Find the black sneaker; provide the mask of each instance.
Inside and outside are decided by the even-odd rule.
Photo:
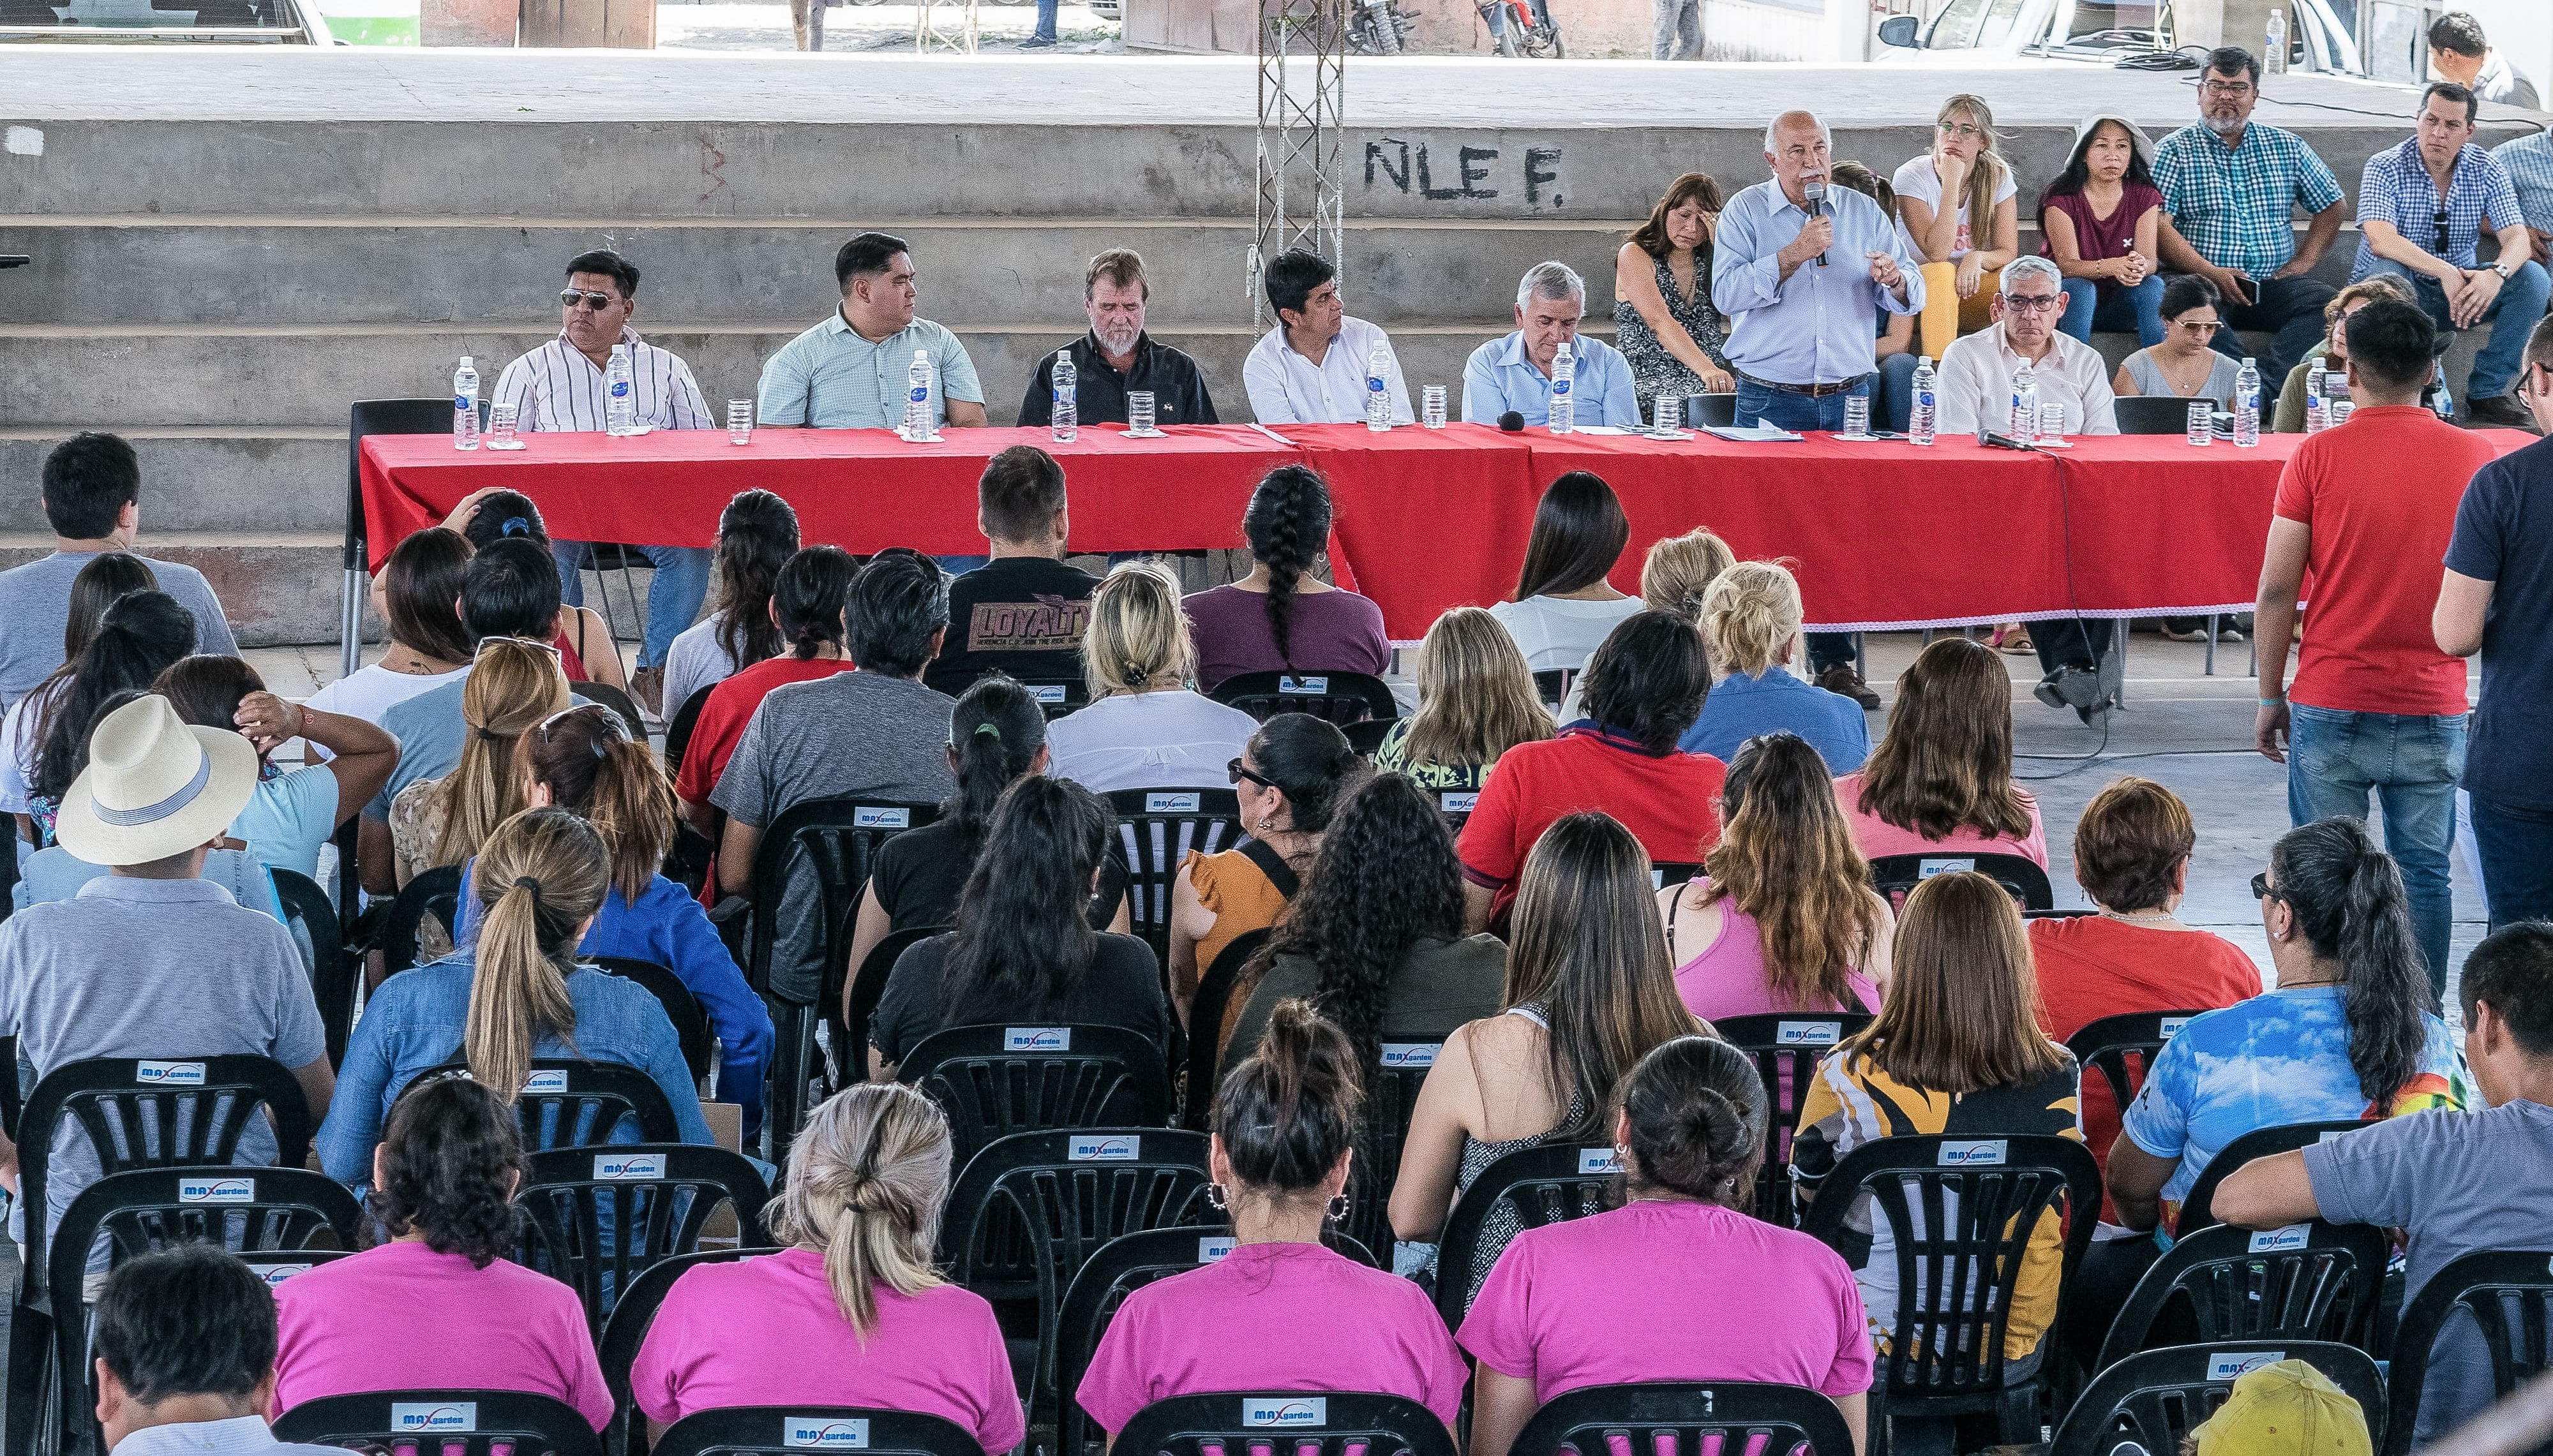
[[[1877,711],[1882,705],[1881,698],[1863,679],[1849,663],[1838,663],[1820,673],[1817,677],[1817,685],[1825,689],[1855,700],[1865,711]]]
[[[2068,665],[2051,673],[2034,687],[2034,696],[2045,705],[2054,708],[2072,708],[2087,726],[2097,726],[2114,704],[2103,688],[2097,671]]]
[[[1033,36],[1020,43],[1023,50],[1036,50],[1051,49],[1056,47],[1059,43],[1057,39]]]
[[[2466,400],[2463,413],[2463,422],[2470,428],[2513,428],[2541,434],[2530,412],[2506,393],[2493,396]]]

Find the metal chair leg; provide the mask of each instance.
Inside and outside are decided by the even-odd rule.
[[[2216,670],[2216,657],[2221,614],[2210,613],[2207,618],[2203,676],[2214,676]]]

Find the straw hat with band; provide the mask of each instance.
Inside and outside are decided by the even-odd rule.
[[[218,839],[248,803],[258,779],[258,755],[249,741],[234,731],[185,725],[167,698],[151,693],[106,715],[91,734],[89,767],[72,782],[59,808],[56,829],[57,841],[80,861],[111,867],[139,865],[175,856]]]

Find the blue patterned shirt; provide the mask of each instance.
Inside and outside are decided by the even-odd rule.
[[[2495,231],[2522,222],[2518,198],[2505,169],[2484,149],[2467,143],[2456,157],[2446,197],[2442,202],[2413,138],[2369,158],[2364,171],[2357,218],[2362,228],[2371,220],[2386,221],[2416,247],[2461,268],[2477,267],[2477,240],[2486,221]],[[2371,244],[2362,237],[2351,273],[2353,281],[2366,276],[2379,261]],[[2440,247],[2438,218],[2444,214],[2445,244]]]
[[[2514,188],[2523,218],[2529,227],[2553,233],[2553,133],[2540,132],[2493,149],[2491,155],[2506,172]]]
[[[2180,233],[2196,252],[2214,264],[2265,279],[2289,260],[2295,250],[2290,204],[2300,202],[2308,213],[2319,213],[2343,201],[2343,189],[2322,159],[2295,134],[2262,123],[2251,123],[2237,146],[2229,148],[2202,125],[2189,125],[2167,136],[2158,147],[2153,176]]]

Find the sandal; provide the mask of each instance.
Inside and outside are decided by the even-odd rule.
[[[1991,635],[1988,645],[2004,653],[2014,655],[2033,655],[2036,651],[2026,624],[2014,623],[1998,626]]]

